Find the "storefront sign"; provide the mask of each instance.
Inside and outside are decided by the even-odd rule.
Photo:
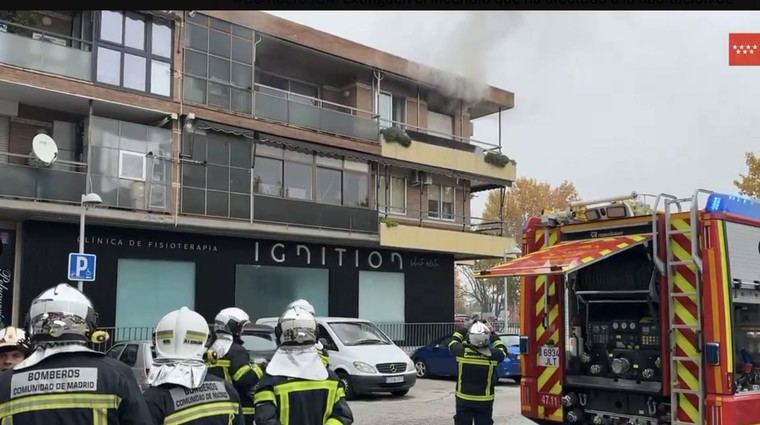
[[[13,281],[15,257],[15,231],[12,230],[0,229],[0,324],[3,326],[10,324],[12,318],[13,290]]]
[[[115,237],[101,236],[85,236],[85,245],[121,247],[138,248],[153,250],[166,250],[187,251],[210,252],[218,252],[218,248],[216,244],[189,242],[182,242],[162,240],[140,239],[127,239]],[[80,240],[77,237],[77,242]]]
[[[378,269],[391,266],[400,270],[404,270],[403,258],[401,253],[376,250],[367,250],[356,248],[317,246],[302,244],[289,245],[279,242],[270,245],[256,240],[254,244],[254,255],[253,261],[257,264],[271,261],[277,264],[286,263],[291,264],[298,263],[310,266],[314,265],[323,266],[336,263],[338,267],[351,267],[360,268],[366,266],[372,269]]]

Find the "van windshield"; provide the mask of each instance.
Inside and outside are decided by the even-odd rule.
[[[369,345],[389,345],[393,343],[373,324],[366,322],[332,322],[328,323],[345,346]]]

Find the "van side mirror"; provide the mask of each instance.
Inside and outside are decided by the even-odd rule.
[[[318,340],[322,345],[325,349],[333,351],[337,351],[337,349],[334,345],[329,343],[326,338],[318,338]]]
[[[707,343],[705,346],[705,358],[706,364],[711,365],[718,365],[720,362],[720,357],[719,353],[720,349],[720,343]]]

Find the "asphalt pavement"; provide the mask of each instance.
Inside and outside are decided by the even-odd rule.
[[[452,379],[418,379],[416,384],[405,397],[394,397],[389,394],[383,394],[364,396],[349,402],[354,415],[356,425],[452,425],[455,408],[454,394],[456,382]],[[520,416],[520,402],[519,385],[510,380],[502,380],[496,387],[494,410],[494,424],[525,425],[536,425]]]

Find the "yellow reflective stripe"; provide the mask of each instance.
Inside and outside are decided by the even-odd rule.
[[[43,410],[64,409],[71,408],[94,409],[117,409],[121,403],[121,399],[118,395],[108,394],[63,393],[65,394],[49,394],[28,396],[19,399],[11,400],[0,405],[0,417],[12,416],[21,413]]]
[[[494,396],[491,392],[492,383],[493,377],[494,367],[489,367],[486,388],[486,396]]]
[[[324,390],[328,391],[328,403],[331,398],[333,403],[328,405],[325,418],[331,414],[335,398],[335,394],[337,394],[340,382],[332,380],[325,380],[321,381],[297,381],[282,383],[274,387],[274,395],[279,396],[280,404],[280,417],[281,425],[290,425],[290,415],[289,394],[293,392]]]
[[[456,395],[456,396],[462,399],[473,401],[491,401],[495,399],[494,395],[493,394],[481,396],[477,396],[473,395],[465,394],[457,390]]]
[[[333,418],[329,418],[325,423],[325,425],[344,425],[337,419]]]
[[[478,358],[468,358],[459,356],[456,357],[456,361],[461,363],[474,365],[489,366],[493,366],[497,365],[497,361],[493,360]]]
[[[245,374],[249,372],[253,372],[253,368],[250,364],[246,364],[238,369],[233,376],[233,381],[239,381]]]
[[[253,364],[253,368],[252,368],[258,379],[261,379],[264,373],[260,366],[256,364]]]
[[[187,408],[173,413],[165,417],[164,421],[164,425],[178,425],[187,423],[199,419],[213,416],[224,415],[229,415],[230,418],[239,412],[239,404],[235,402],[212,402],[214,403],[203,404]]]
[[[0,425],[13,425],[13,417],[11,416],[3,418],[2,419],[0,422]]]
[[[456,330],[452,336],[463,340],[464,339],[464,335],[457,331]]]
[[[269,390],[263,390],[255,393],[254,398],[254,403],[257,404],[261,402],[270,401],[274,403],[275,403],[275,393]]]
[[[255,411],[255,408],[253,407],[247,407],[243,406],[242,409],[243,414],[246,415],[254,415]]]
[[[221,368],[223,372],[224,378],[226,382],[231,383],[233,378],[230,375],[229,370],[230,364],[230,360],[219,360],[213,364],[209,364],[206,366],[210,369],[215,368]]]
[[[108,410],[106,409],[93,409],[93,425],[107,425],[108,421]]]
[[[343,387],[339,385],[336,394],[336,398],[338,399],[345,398],[345,391]]]

